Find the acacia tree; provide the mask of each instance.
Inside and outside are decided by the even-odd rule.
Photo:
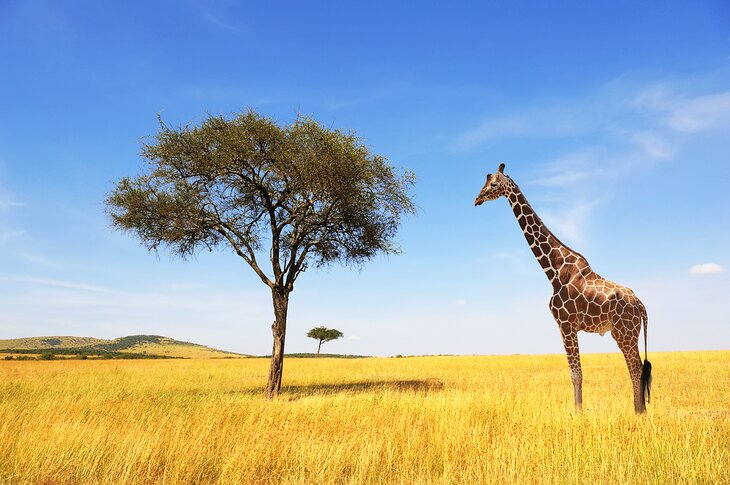
[[[323,326],[311,328],[307,334],[307,337],[315,339],[319,341],[316,355],[319,355],[322,343],[327,342],[338,339],[343,337],[343,333],[336,329],[330,329]]]
[[[142,142],[142,153],[147,168],[139,175],[120,179],[105,201],[114,228],[133,233],[151,252],[165,246],[175,255],[185,259],[204,249],[229,248],[249,265],[261,281],[270,288],[273,302],[273,349],[266,393],[269,398],[279,394],[281,383],[289,296],[299,275],[311,265],[318,267],[337,262],[350,265],[360,265],[379,253],[395,253],[399,251],[393,240],[403,215],[416,212],[410,194],[415,178],[409,170],[397,170],[382,156],[372,153],[354,132],[328,128],[307,117],[300,116],[290,125],[281,125],[269,118],[250,110],[228,117],[207,115],[200,124],[171,128],[160,121],[159,132]],[[271,265],[267,268],[262,262],[267,259]]]

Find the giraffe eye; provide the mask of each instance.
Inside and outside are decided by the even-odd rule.
[[[495,181],[494,183],[493,181],[490,185],[490,187],[495,187],[497,186],[497,182]]]

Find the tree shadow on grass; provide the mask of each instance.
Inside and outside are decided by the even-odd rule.
[[[385,390],[389,391],[408,392],[431,392],[443,390],[444,385],[441,380],[434,378],[428,378],[421,380],[370,381],[365,381],[348,383],[326,384],[319,384],[282,386],[280,398],[294,400],[310,396],[330,395],[344,393],[359,393]]]
[[[282,386],[279,399],[285,401],[292,401],[311,396],[324,396],[345,393],[351,394],[384,391],[407,392],[418,392],[425,393],[442,391],[445,386],[441,380],[434,378],[428,378],[420,380],[366,381],[343,383],[334,383]],[[181,395],[189,398],[205,400],[217,397],[246,395],[251,396],[264,395],[264,386],[258,386],[238,390],[230,389],[171,389],[165,390],[153,389],[143,393],[143,399],[154,401],[172,399],[179,399]]]

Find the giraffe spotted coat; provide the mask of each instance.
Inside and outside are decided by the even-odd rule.
[[[503,173],[504,163],[498,172],[487,176],[486,182],[475,201],[475,205],[504,196],[508,199],[528,244],[552,285],[553,293],[549,303],[550,310],[559,327],[568,359],[574,390],[575,406],[580,408],[582,404],[582,376],[577,331],[585,331],[602,335],[610,331],[625,357],[633,387],[635,412],[640,413],[645,411],[644,392],[642,386],[642,364],[638,347],[638,339],[643,322],[646,337],[647,314],[644,306],[631,289],[605,279],[592,270],[585,257],[563,244],[543,223],[512,179]]]

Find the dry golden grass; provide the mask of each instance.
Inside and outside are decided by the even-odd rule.
[[[565,356],[430,357],[395,359],[288,359],[285,363],[285,392],[278,400],[265,401],[261,394],[269,366],[266,359],[157,361],[0,361],[0,483],[106,483],[110,484],[273,483],[556,483],[666,483],[717,484],[730,482],[730,351],[687,353],[653,353],[655,398],[646,416],[634,416],[627,371],[620,355],[584,355],[584,413],[575,415]]]

